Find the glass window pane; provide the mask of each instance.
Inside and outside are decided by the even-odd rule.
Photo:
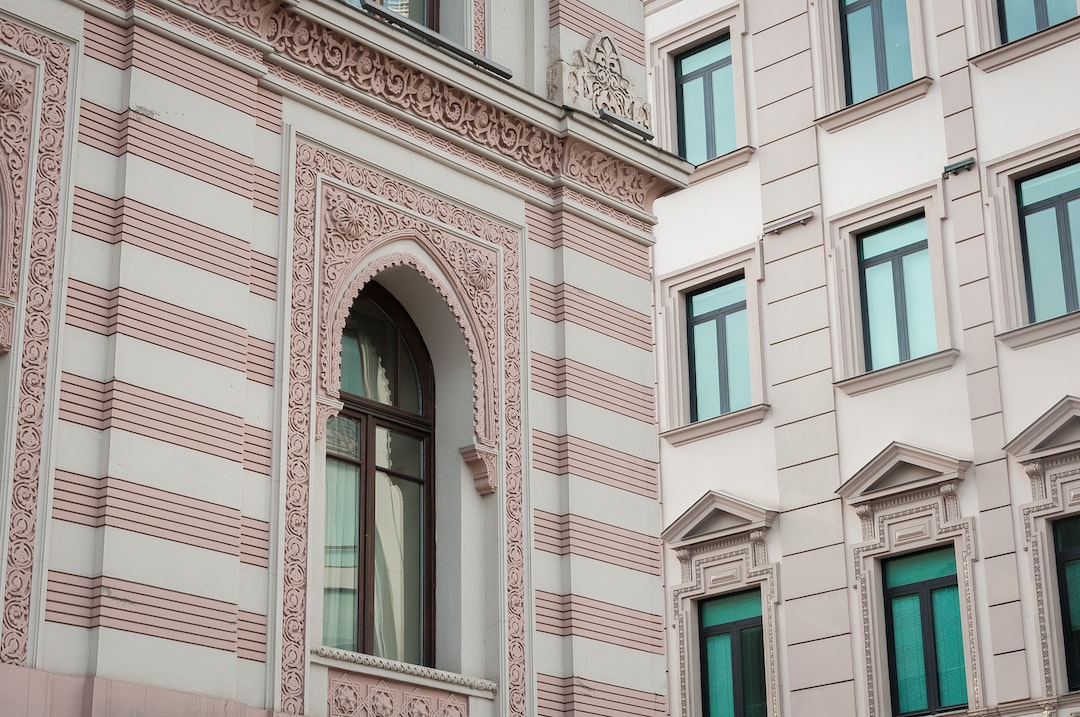
[[[422,566],[423,518],[422,486],[412,481],[395,478],[377,470],[375,480],[374,608],[374,655],[415,664],[421,662],[423,626],[423,570]]]
[[[350,417],[338,414],[328,419],[326,437],[328,454],[356,461],[360,461],[360,421]]]
[[[1050,25],[1060,23],[1077,15],[1077,5],[1076,0],[1047,0],[1047,4],[1048,20]]]
[[[411,435],[389,430],[381,426],[376,426],[375,449],[376,468],[390,470],[417,478],[422,478],[423,456],[423,444],[422,440]]]
[[[745,279],[740,279],[720,284],[703,291],[690,295],[688,314],[692,318],[745,301],[746,296],[745,287]]]
[[[937,350],[936,326],[934,317],[933,292],[930,271],[929,251],[924,249],[915,253],[906,255],[902,259],[905,307],[906,311],[909,348],[909,359],[927,355]]]
[[[1023,180],[1018,185],[1018,196],[1021,206],[1027,206],[1043,200],[1061,195],[1080,188],[1080,163],[1075,163],[1055,170],[1042,175]]]
[[[884,567],[886,588],[893,588],[956,574],[955,554],[951,545],[941,548],[920,552],[886,561]]]
[[[387,316],[370,300],[358,298],[353,307],[346,325],[346,335],[353,335],[357,344],[358,363],[347,368],[354,373],[347,390],[351,393],[389,405],[395,405],[393,392],[396,385],[397,349],[397,329]],[[343,389],[345,385],[344,378],[345,368],[343,365]]]
[[[681,130],[681,137],[680,148],[682,156],[689,162],[696,164],[702,163],[708,159],[706,140],[704,77],[698,77],[681,85],[679,106]]]
[[[907,16],[907,0],[883,0],[882,7],[888,89],[893,88],[912,80],[912,68]]]
[[[1058,521],[1054,523],[1054,534],[1056,550],[1059,552],[1080,547],[1080,517]]]
[[[865,268],[863,289],[865,296],[866,318],[869,331],[869,354],[867,358],[868,370],[894,365],[900,361],[895,297],[891,262]]]
[[[379,0],[386,8],[395,12],[423,25],[427,25],[426,18],[426,0]]]
[[[711,72],[709,76],[712,86],[714,132],[715,156],[725,154],[735,149],[736,145],[734,92],[733,83],[733,68],[730,63]]]
[[[1072,254],[1073,280],[1077,296],[1080,296],[1080,199],[1067,203],[1066,212],[1068,229],[1070,237],[1070,243]],[[1080,306],[1069,306],[1068,311],[1077,310]]]
[[[699,606],[701,627],[705,628],[717,626],[762,615],[759,590],[752,590],[702,601]]]
[[[728,411],[734,411],[751,406],[749,345],[748,337],[747,314],[745,309],[725,316],[725,328],[727,367],[727,380],[729,400]]]
[[[934,590],[931,594],[938,682],[939,703],[943,708],[967,704],[966,675],[964,662],[962,629],[957,585]]]
[[[763,639],[763,627],[757,626],[740,630],[740,666],[742,689],[743,717],[767,717]]]
[[[735,717],[734,690],[732,671],[731,639],[729,633],[706,637],[706,672],[708,711],[709,717]]]
[[[846,14],[844,21],[846,29],[848,45],[848,87],[851,103],[856,103],[878,94],[876,61],[873,38],[871,7],[867,6]]]
[[[998,0],[1004,9],[1005,25],[1003,29],[1004,41],[1008,42],[1035,32],[1037,28],[1035,9],[1035,0]]]
[[[920,600],[918,594],[895,598],[891,601],[892,615],[892,632],[896,678],[895,690],[900,713],[924,710],[928,708],[928,697],[926,687],[926,674],[920,612]]]
[[[1064,564],[1065,581],[1067,590],[1068,624],[1069,630],[1075,635],[1080,632],[1080,560],[1074,560]]]
[[[864,259],[870,259],[885,253],[923,241],[927,240],[927,234],[925,217],[918,216],[913,218],[879,229],[859,235],[860,257]]]
[[[694,72],[714,63],[719,63],[731,58],[731,47],[730,38],[726,37],[715,42],[681,56],[677,60],[677,71],[680,77]]]
[[[357,466],[328,457],[326,463],[326,506],[324,566],[323,641],[328,646],[354,651],[358,649],[357,640],[357,623],[359,610],[360,534],[360,521],[359,470]]]
[[[1051,207],[1023,218],[1026,239],[1027,278],[1032,299],[1030,310],[1032,320],[1037,322],[1064,314],[1067,310],[1065,297],[1061,257],[1057,226],[1057,219],[1055,209]]]
[[[720,415],[721,411],[721,390],[717,335],[717,322],[707,321],[692,327],[691,379],[697,407],[691,420],[702,420]]]

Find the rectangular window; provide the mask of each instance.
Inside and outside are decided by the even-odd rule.
[[[998,19],[1003,43],[1007,43],[1077,16],[1077,0],[997,0]]]
[[[1017,194],[1029,322],[1038,322],[1078,310],[1078,295],[1080,291],[1080,200],[1080,163],[1075,163],[1018,181]]]
[[[1080,690],[1080,516],[1056,522],[1054,526],[1054,539],[1060,600],[1064,630],[1066,662],[1069,691]]]
[[[732,151],[736,146],[735,105],[733,78],[732,44],[729,36],[723,36],[675,58],[677,123],[680,155],[692,164],[701,164],[713,158]]]
[[[750,360],[745,277],[740,276],[687,294],[686,306],[689,359],[691,422],[703,420],[751,406]]]
[[[759,591],[754,590],[709,599],[699,603],[699,632],[701,643],[701,661],[703,714],[707,717],[766,717],[766,693],[761,602]]]
[[[907,14],[907,0],[840,0],[840,25],[845,81],[845,100],[848,105],[857,103],[913,80],[912,61]]]
[[[874,370],[930,354],[937,350],[937,342],[932,283],[925,216],[919,216],[857,236],[865,366],[867,370]]]
[[[898,716],[930,714],[945,709],[961,708],[967,704],[967,688],[954,548],[947,546],[884,561],[885,611],[893,714]]]

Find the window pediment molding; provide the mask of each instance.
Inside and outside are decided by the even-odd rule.
[[[839,488],[836,493],[848,503],[856,506],[886,502],[892,503],[903,496],[914,497],[933,488],[939,491],[950,491],[946,487],[962,479],[972,462],[944,454],[898,442],[893,442],[870,461]]]
[[[737,536],[754,540],[752,533],[767,530],[777,516],[777,512],[717,491],[709,491],[700,498],[666,529],[661,536],[665,543],[676,549],[699,545]]]
[[[1067,395],[1025,429],[1004,447],[1005,452],[1013,456],[1020,462],[1025,464],[1046,457],[1077,453],[1080,449],[1080,398]]]

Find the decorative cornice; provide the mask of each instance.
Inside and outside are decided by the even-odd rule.
[[[467,466],[472,471],[475,489],[482,495],[488,495],[494,493],[497,488],[497,454],[492,450],[476,445],[461,448],[460,453]]]
[[[309,653],[320,657],[383,670],[413,677],[417,677],[435,682],[487,693],[498,694],[498,685],[494,681],[473,677],[412,664],[403,663],[374,656],[327,647],[319,646],[311,649]]]

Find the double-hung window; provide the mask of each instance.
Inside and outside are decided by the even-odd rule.
[[[753,590],[704,600],[699,603],[699,631],[701,647],[702,696],[703,714],[707,717],[766,717],[766,692],[761,601],[759,590]]]
[[[1077,16],[1077,0],[997,0],[998,19],[1003,43],[1007,43]]]
[[[1080,161],[1021,180],[1016,184],[1027,303],[1029,321],[1033,323],[1079,310],[1078,296],[1080,289]]]
[[[729,36],[722,36],[675,58],[677,116],[679,152],[682,157],[694,164],[700,164],[736,149],[736,136],[732,52],[732,44]]]
[[[1066,663],[1069,691],[1080,690],[1080,516],[1057,521],[1054,525],[1054,540],[1060,601],[1064,630]]]
[[[747,315],[746,280],[743,275],[689,293],[686,297],[686,307],[689,361],[691,421],[700,421],[747,407],[751,405],[750,360]]]
[[[937,350],[937,330],[935,321],[933,291],[925,216],[916,216],[858,236],[857,241],[865,364],[866,370],[874,370],[930,354]]]
[[[845,83],[845,101],[850,105],[880,94],[912,80],[912,57],[907,14],[907,0],[840,0],[840,24]]]
[[[887,560],[883,565],[886,627],[893,715],[921,715],[966,706],[968,699],[955,553],[952,545]]]

